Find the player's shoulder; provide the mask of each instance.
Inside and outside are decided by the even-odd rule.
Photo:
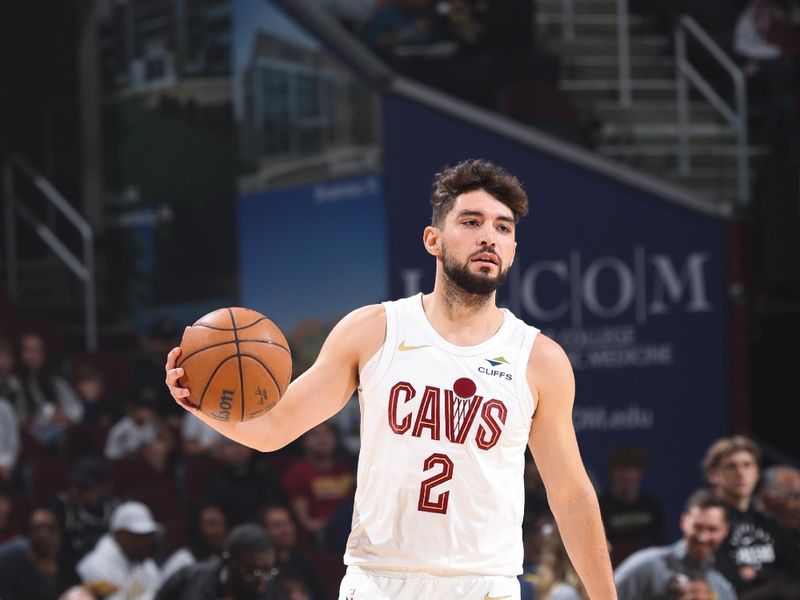
[[[377,327],[381,328],[381,332],[385,328],[386,318],[384,307],[380,304],[371,304],[355,309],[348,314],[338,323],[349,330],[360,330],[369,331]]]
[[[382,344],[386,329],[386,313],[380,304],[371,304],[354,310],[346,314],[336,325],[331,333],[335,338],[340,339],[350,345],[357,346],[364,343],[368,344],[374,340],[380,339]]]
[[[533,368],[537,370],[560,369],[566,368],[570,366],[569,359],[564,349],[554,340],[541,332],[537,334],[530,353],[528,365],[529,369]]]

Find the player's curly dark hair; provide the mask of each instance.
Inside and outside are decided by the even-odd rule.
[[[432,207],[432,226],[441,227],[447,214],[451,209],[457,197],[461,194],[475,190],[482,189],[511,209],[517,222],[528,213],[528,197],[519,180],[503,168],[487,160],[479,159],[469,159],[452,166],[448,166],[434,176],[430,202]]]

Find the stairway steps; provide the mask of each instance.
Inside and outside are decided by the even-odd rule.
[[[578,35],[575,40],[567,41],[557,37],[551,37],[547,43],[547,47],[553,52],[561,56],[615,55],[617,51],[617,43],[616,36],[610,35]],[[630,42],[631,56],[664,56],[669,52],[670,42],[667,36],[654,34],[632,36]]]

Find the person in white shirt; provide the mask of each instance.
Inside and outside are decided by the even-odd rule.
[[[93,589],[105,589],[114,591],[104,600],[150,600],[155,594],[161,582],[160,570],[151,557],[156,533],[160,531],[160,527],[154,520],[148,507],[138,502],[126,502],[118,507],[111,516],[110,533],[100,539],[94,549],[78,563],[76,570],[83,583]]]
[[[156,422],[156,415],[151,405],[143,401],[134,401],[128,411],[128,415],[119,420],[111,429],[107,438],[104,454],[109,460],[117,460],[135,454],[142,447],[155,441],[158,437],[158,428]]]
[[[15,411],[11,403],[0,395],[0,481],[9,481],[15,467],[19,452],[19,422]]]

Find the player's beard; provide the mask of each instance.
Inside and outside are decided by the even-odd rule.
[[[502,258],[488,247],[484,247],[469,257],[466,262],[460,263],[449,253],[443,244],[442,262],[444,274],[449,282],[455,286],[461,293],[488,299],[504,282],[509,271],[503,268]],[[498,275],[492,275],[482,272],[476,273],[470,272],[470,265],[473,256],[482,253],[492,253],[497,259]]]

